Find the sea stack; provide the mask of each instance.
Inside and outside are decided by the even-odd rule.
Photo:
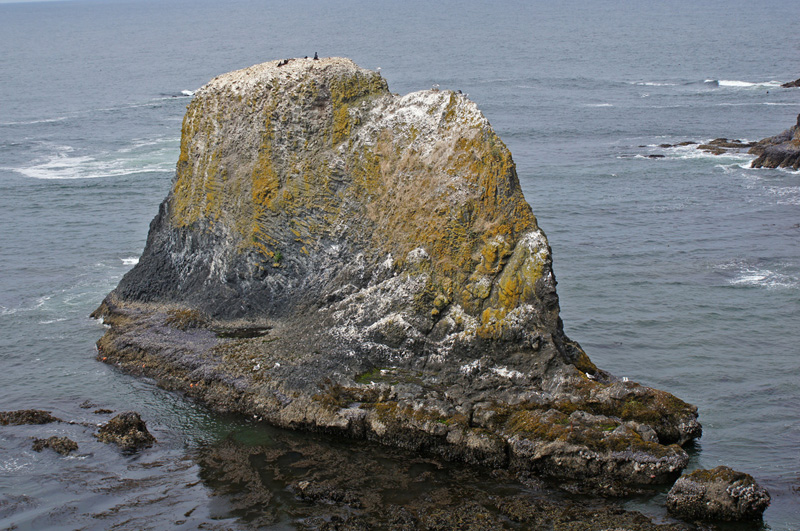
[[[611,485],[664,483],[677,477],[689,460],[681,446],[701,435],[696,408],[665,392],[618,379],[594,366],[580,346],[563,334],[549,245],[522,193],[511,154],[473,102],[453,91],[429,90],[401,96],[390,93],[384,78],[343,58],[294,59],[278,69],[277,60],[220,76],[196,92],[184,119],[180,155],[172,188],[153,221],[142,258],[94,313],[111,326],[98,345],[100,359],[154,379],[167,389],[180,390],[218,410],[242,412],[281,427],[329,432],[434,454],[470,463],[524,470],[601,489]]]

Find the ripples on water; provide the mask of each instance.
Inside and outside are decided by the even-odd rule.
[[[357,444],[354,450],[332,441],[272,430],[218,415],[94,361],[94,343],[104,328],[87,317],[141,254],[149,222],[168,189],[177,156],[182,115],[193,91],[219,73],[275,58],[308,55],[347,55],[368,69],[381,66],[392,90],[400,93],[427,88],[460,89],[476,101],[514,154],[522,187],[551,243],[566,333],[580,342],[598,365],[618,375],[672,392],[699,406],[705,434],[693,453],[691,467],[726,465],[752,473],[774,496],[765,520],[773,530],[798,529],[800,472],[798,412],[800,265],[800,174],[779,170],[749,170],[747,154],[707,155],[693,147],[662,149],[659,144],[721,137],[756,140],[792,126],[800,109],[800,89],[781,90],[775,81],[795,78],[798,72],[787,70],[800,41],[789,21],[800,19],[800,7],[792,2],[744,20],[750,4],[724,2],[597,6],[590,2],[489,4],[444,2],[375,6],[359,0],[332,5],[313,0],[269,7],[247,0],[226,3],[173,1],[156,4],[146,0],[128,3],[61,2],[0,4],[0,66],[5,75],[0,91],[0,275],[0,409],[43,408],[64,419],[95,425],[106,418],[77,406],[87,399],[106,409],[141,411],[160,443],[138,456],[124,456],[95,440],[85,424],[0,429],[0,525],[32,529],[70,525],[101,529],[113,527],[238,527],[244,520],[289,528],[314,515],[292,488],[308,471],[297,472],[304,443],[318,450],[333,471],[335,459],[381,468],[380,476],[405,488],[420,477],[416,488],[444,488],[465,481],[473,497],[509,486],[486,474]],[[32,452],[30,436],[68,435],[81,445],[77,457]],[[228,463],[255,463],[249,473],[260,473],[262,510],[245,498]],[[630,506],[660,516],[662,496],[627,501]]]

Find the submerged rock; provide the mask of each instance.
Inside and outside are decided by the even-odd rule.
[[[778,135],[764,139],[758,142],[749,152],[758,156],[751,164],[751,168],[791,168],[795,170],[800,169],[800,116],[799,114],[795,125]]]
[[[46,439],[34,439],[33,446],[33,450],[39,452],[43,451],[45,448],[49,448],[62,455],[67,455],[78,449],[78,444],[67,437],[59,437],[53,436]]]
[[[181,390],[219,410],[243,412],[281,427],[331,432],[496,467],[509,467],[600,486],[605,481],[644,484],[664,482],[677,476],[689,459],[681,446],[701,435],[696,408],[665,392],[618,379],[596,367],[580,347],[563,334],[549,245],[522,193],[511,154],[473,102],[457,92],[433,90],[394,96],[380,75],[340,58],[265,63],[218,77],[196,92],[185,118],[174,186],[153,220],[143,256],[94,314],[111,327],[98,343],[99,358],[134,373],[155,378],[164,388]]]
[[[770,496],[764,488],[758,485],[750,475],[735,471],[725,466],[719,466],[710,470],[700,469],[681,477],[670,490],[666,500],[668,510],[679,517],[691,520],[719,520],[728,521],[760,519],[770,503]]]
[[[59,418],[52,416],[51,412],[40,410],[18,410],[16,411],[10,411],[0,412],[0,425],[20,425],[31,424],[35,425],[56,422],[63,422]]]
[[[230,438],[200,449],[197,461],[204,484],[250,527],[259,529],[290,525],[300,529],[468,529],[472,530],[539,529],[575,530],[622,529],[630,531],[687,531],[695,528],[683,523],[657,524],[640,513],[624,510],[614,503],[585,496],[566,498],[544,486],[534,487],[520,485],[511,472],[445,463],[437,459],[389,448],[375,449],[356,444],[350,448],[343,448],[322,437],[300,438],[284,431],[271,436],[268,445],[253,445]],[[301,503],[287,503],[283,496],[291,492]]]
[[[114,417],[105,424],[101,426],[96,436],[101,441],[107,443],[115,443],[124,451],[130,452],[135,451],[141,448],[151,446],[156,440],[147,429],[146,424],[137,412],[124,412]]]

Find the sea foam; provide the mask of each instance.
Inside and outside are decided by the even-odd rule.
[[[751,82],[736,80],[724,80],[706,79],[704,83],[721,87],[734,88],[754,88],[759,87],[776,88],[781,86],[781,82],[777,81],[759,82]]]
[[[131,145],[112,152],[103,152],[88,154],[77,154],[72,146],[50,146],[50,154],[23,166],[4,168],[31,178],[47,180],[86,179],[121,176],[152,172],[173,171],[179,148],[179,139],[163,138],[150,141],[135,140]]]

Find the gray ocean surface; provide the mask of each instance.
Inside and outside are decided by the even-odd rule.
[[[96,361],[95,343],[105,329],[87,316],[142,254],[149,223],[170,186],[178,153],[182,117],[194,91],[216,75],[269,60],[309,55],[350,57],[363,67],[380,70],[394,93],[432,88],[461,90],[476,102],[513,153],[523,190],[551,244],[565,330],[599,366],[619,376],[668,391],[699,407],[704,436],[692,450],[690,469],[724,464],[751,474],[773,494],[764,529],[800,530],[800,172],[748,169],[748,154],[713,156],[693,148],[665,149],[658,144],[723,137],[755,141],[793,126],[800,111],[800,89],[781,89],[778,84],[800,77],[800,1],[565,2],[444,0],[435,2],[192,0],[77,1],[0,4],[0,410],[40,408],[77,423],[0,428],[0,528],[193,529],[210,523],[232,529],[256,526],[290,529],[302,524],[306,508],[287,489],[288,480],[310,473],[299,464],[266,481],[260,508],[237,502],[235,480],[224,475],[226,463],[207,453],[227,443],[291,449],[313,444],[354,461],[377,455],[387,470],[407,459],[400,453],[361,444],[350,446],[318,436],[282,432],[239,417],[225,417]],[[140,411],[160,443],[140,455],[125,456],[93,439],[93,426],[108,419],[97,408]],[[31,450],[31,436],[69,435],[81,446],[71,458]],[[664,493],[619,502],[665,521]],[[464,480],[457,465],[436,465],[439,485]],[[498,488],[475,471],[474,488]],[[756,523],[735,529],[761,529]]]

